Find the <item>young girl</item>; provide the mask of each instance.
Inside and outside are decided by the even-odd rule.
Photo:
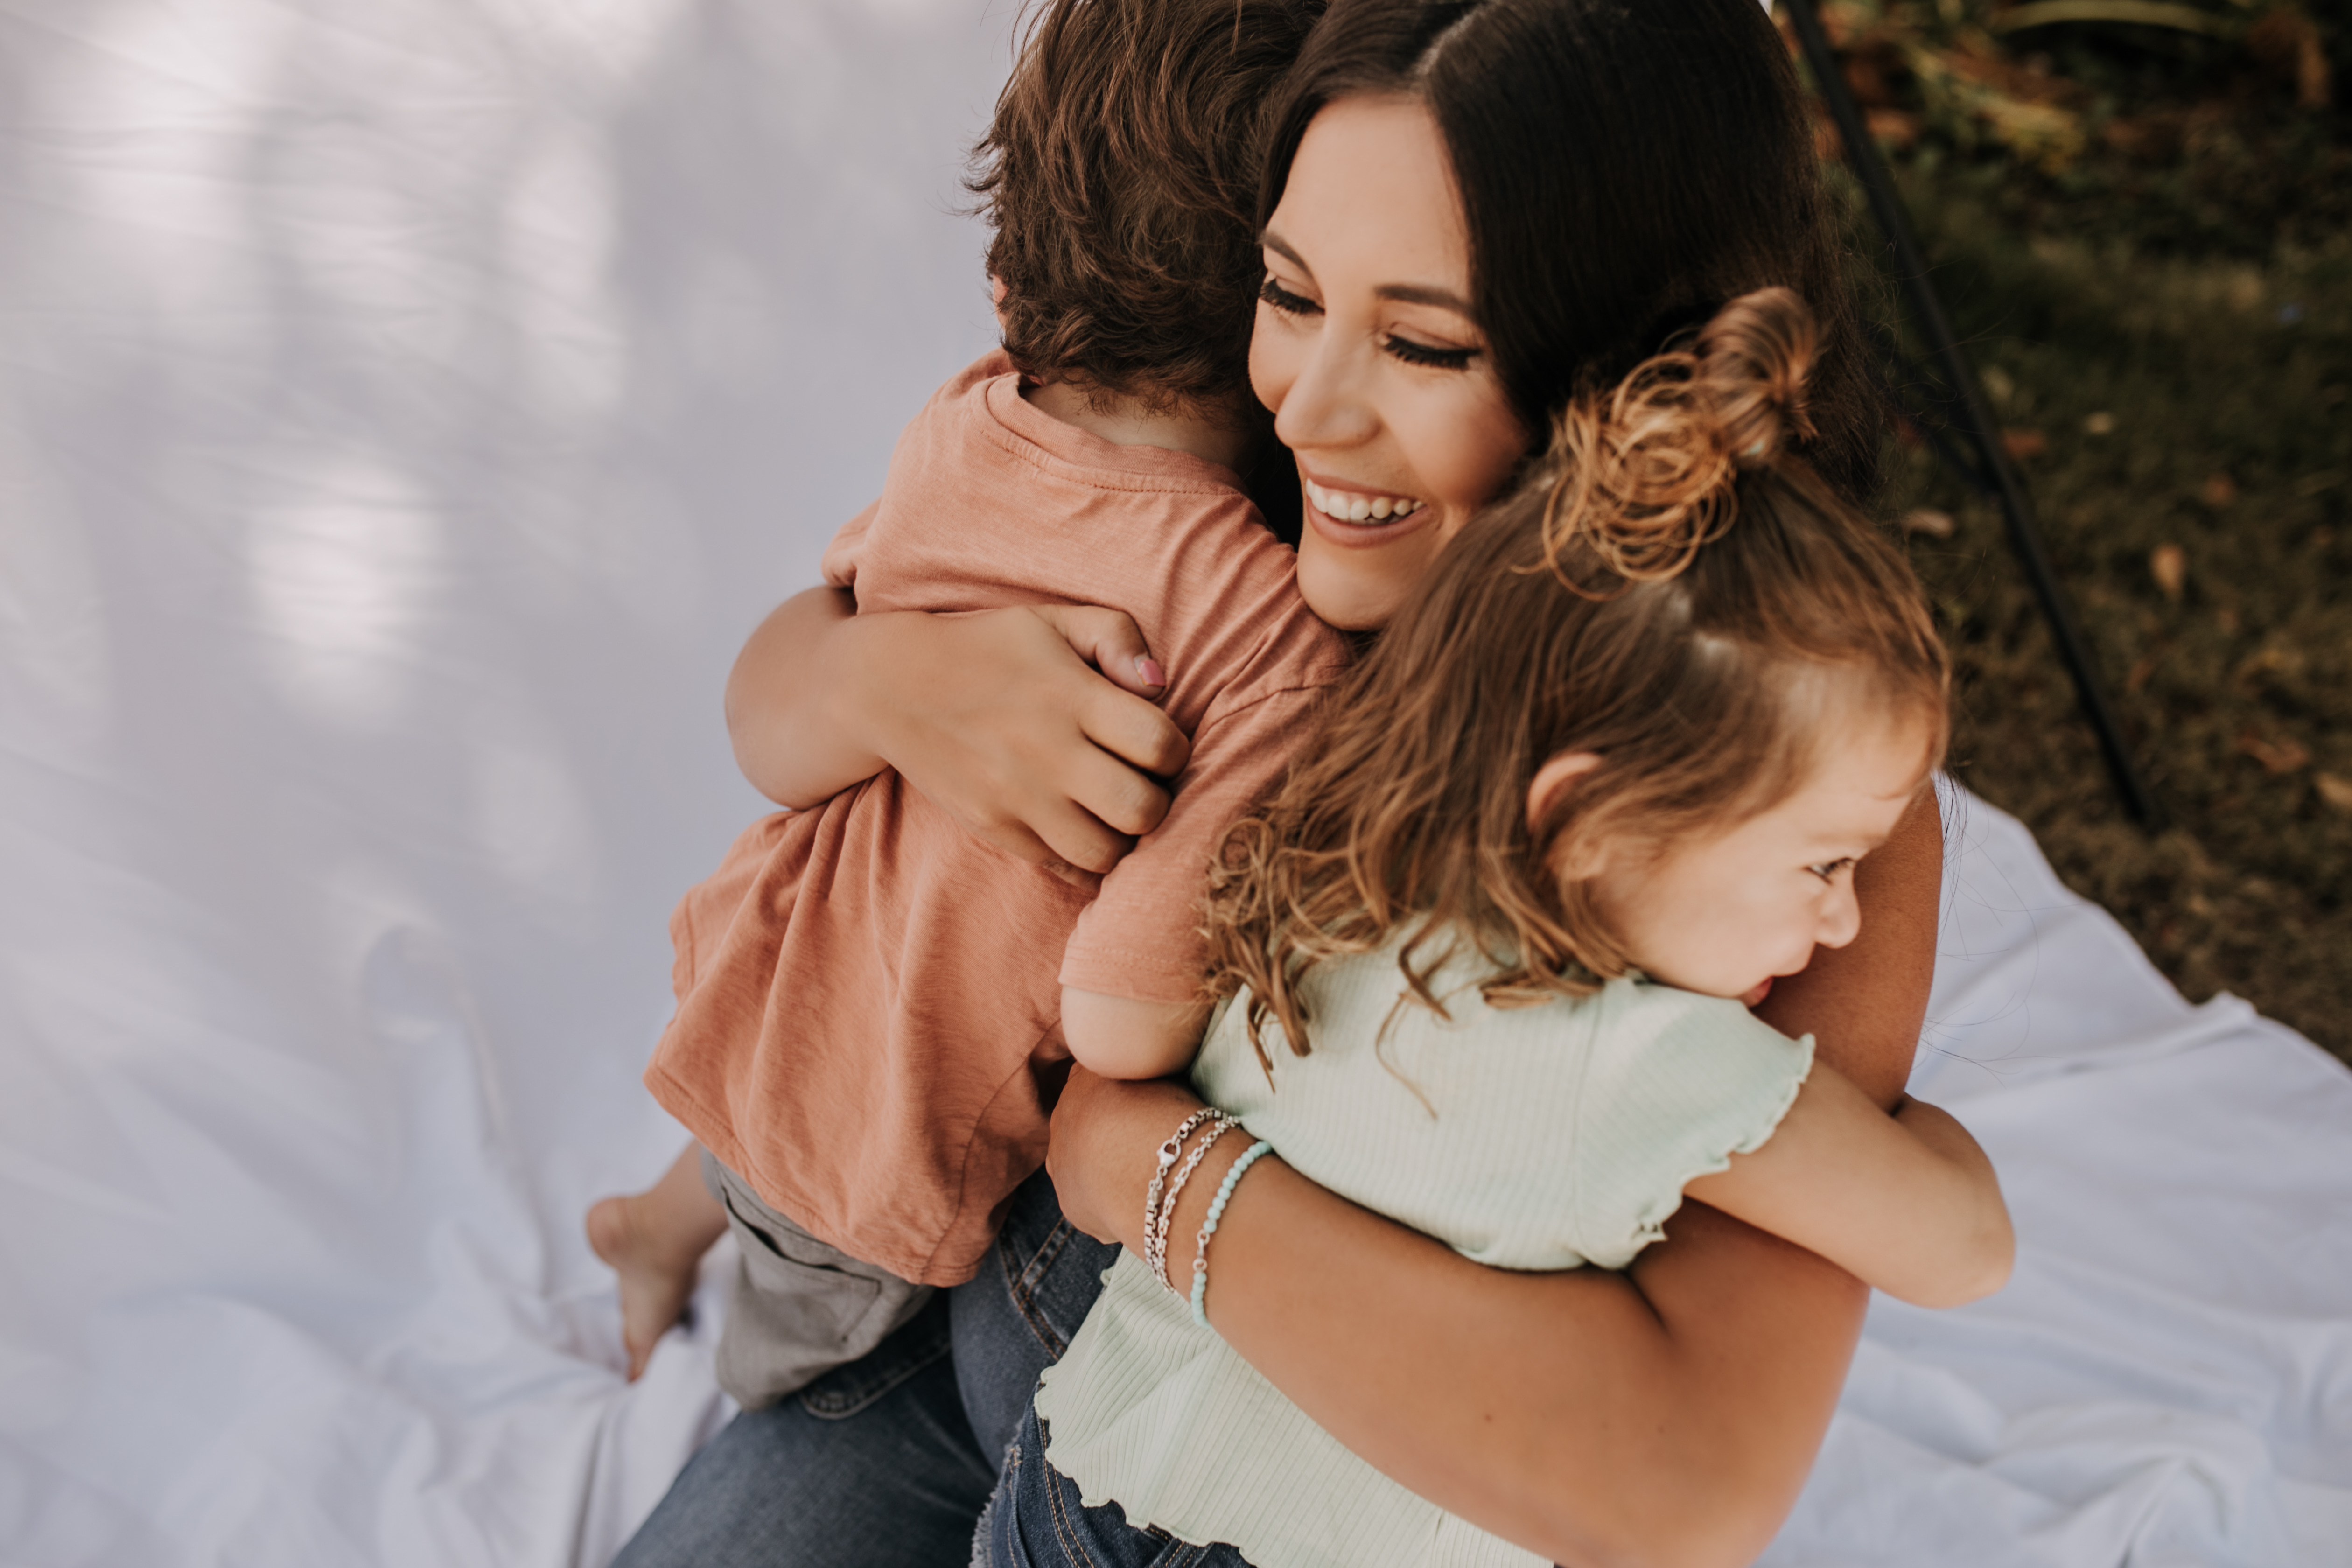
[[[1047,1374],[982,1534],[997,1563],[1145,1561],[1174,1536],[1265,1567],[1542,1561],[1407,1492],[1321,1431],[1209,1331],[1215,1225],[1256,1158],[1272,1151],[1311,1179],[1496,1267],[1542,1270],[1627,1264],[1688,1194],[1815,1250],[1885,1291],[1927,1306],[1972,1300],[2007,1278],[2012,1237],[1990,1166],[1956,1121],[1914,1100],[1888,1118],[1845,1079],[1746,1010],[1821,945],[1841,947],[1858,931],[1853,867],[1890,833],[1941,755],[1946,660],[1901,557],[1794,458],[1813,322],[1796,295],[1772,289],[1738,300],[1706,325],[1694,352],[1653,359],[1608,396],[1571,404],[1534,479],[1467,528],[1341,693],[1318,741],[1267,807],[1235,831],[1210,908],[1214,989],[1227,997],[1193,1070],[1211,1111],[1170,1138],[1148,1205],[1147,1258],[1124,1253],[1066,1357]],[[1212,1146],[1238,1126],[1257,1142],[1226,1169],[1206,1222],[1190,1237],[1161,1220]],[[1124,1528],[1078,1504],[1121,1507]]]

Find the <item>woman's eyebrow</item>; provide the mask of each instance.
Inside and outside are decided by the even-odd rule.
[[[1401,302],[1429,305],[1451,310],[1475,321],[1475,314],[1467,301],[1449,290],[1427,285],[1396,283],[1378,286],[1373,291],[1375,298]],[[1265,248],[1273,251],[1296,266],[1311,279],[1314,276],[1314,270],[1293,247],[1269,229],[1261,233],[1260,241]]]
[[[1402,284],[1385,284],[1373,289],[1376,298],[1402,302],[1422,304],[1445,309],[1475,321],[1475,316],[1468,302],[1451,291],[1425,285]]]
[[[1310,279],[1314,278],[1313,269],[1295,249],[1269,229],[1262,232],[1260,238],[1263,247],[1275,252],[1300,268]]]

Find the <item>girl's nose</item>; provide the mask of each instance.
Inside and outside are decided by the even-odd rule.
[[[1816,942],[1820,947],[1841,948],[1850,943],[1859,932],[1861,921],[1858,903],[1850,875],[1834,890],[1827,907],[1822,910]]]

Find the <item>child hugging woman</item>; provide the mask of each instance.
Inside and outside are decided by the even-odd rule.
[[[982,1535],[997,1565],[1148,1563],[1175,1538],[1264,1568],[1544,1562],[1394,1483],[1318,1427],[1214,1333],[1214,1232],[1268,1152],[1328,1189],[1505,1269],[1621,1268],[1656,1238],[1685,1194],[1811,1249],[1897,1298],[1935,1307],[1973,1300],[2007,1279],[2013,1240],[1991,1166],[1957,1121],[1916,1100],[1886,1116],[1842,1074],[1748,1011],[1779,979],[1858,934],[1853,868],[1890,835],[1941,757],[1947,663],[1911,574],[1893,547],[1787,449],[1801,430],[1813,321],[1793,292],[1775,288],[1737,299],[1704,327],[1695,350],[1652,358],[1610,394],[1572,401],[1529,480],[1465,528],[1344,687],[1276,795],[1233,832],[1209,908],[1218,1013],[1192,1071],[1206,1101],[1161,1147],[1139,1255],[1123,1251],[1079,1334],[1043,1382]],[[1213,1146],[1238,1131],[1249,1149],[1224,1168],[1204,1221],[1188,1237],[1168,1218]]]
[[[1255,221],[1265,265],[1249,352],[1250,382],[1304,481],[1299,580],[1351,603],[1337,625],[1382,628],[1518,482],[1578,393],[1606,387],[1727,301],[1777,284],[1814,310],[1822,350],[1807,378],[1805,461],[1842,498],[1870,496],[1885,417],[1864,371],[1833,205],[1821,188],[1801,90],[1785,48],[1755,0],[1332,0],[1271,110]],[[1557,1562],[1748,1563],[1788,1511],[1831,1417],[1869,1293],[1834,1263],[1694,1200],[1624,1268],[1498,1269],[1317,1184],[1285,1152],[1240,1178],[1210,1249],[1213,1335],[1370,1467],[1460,1517]],[[786,1400],[737,1418],[695,1458],[631,1547],[626,1562],[921,1564],[961,1559],[1045,1366],[1078,1332],[1118,1243],[1139,1254],[1154,1150],[1202,1102],[1181,1080],[1124,1081],[1074,1070],[1053,1112],[1048,1171],[1019,1190],[982,1272],[872,1353]],[[1114,610],[1008,608],[951,617],[855,614],[841,593],[817,589],[782,606],[748,645],[729,686],[730,727],[749,779],[782,805],[814,805],[887,763],[974,832],[1015,858],[1104,872],[1167,805],[1183,738],[1162,710],[1110,680],[1149,646]],[[1836,845],[1804,853],[1802,876],[1867,915],[1850,944],[1821,949],[1756,1010],[1884,1110],[1895,1107],[1916,1043],[1933,966],[1941,842],[1933,798],[1915,789],[1890,836],[1855,871]],[[1172,1278],[1185,1280],[1207,1209],[1250,1140],[1227,1133],[1163,1204]],[[1339,1061],[1342,1030],[1313,1010],[1332,960],[1301,973],[1307,1055],[1260,1020],[1276,1079]],[[1639,900],[1614,930],[1631,967],[1713,992],[1641,944]],[[1600,804],[1612,757],[1558,777],[1561,805]],[[1045,1476],[1034,1423],[1007,1483],[1014,1492]],[[1790,709],[1870,689],[1794,681]],[[1588,882],[1596,900],[1633,873],[1614,852]],[[1446,1055],[1412,1079],[1444,1110]],[[1071,1492],[1057,1504],[1075,1531],[1097,1518]],[[1750,516],[1705,549],[1740,551]],[[1763,964],[1740,988],[1799,963],[1801,950]],[[1756,1160],[1795,1148],[1791,1121]],[[1455,1018],[1470,1007],[1428,976]],[[1925,730],[1900,784],[1930,754]],[[1637,884],[1658,892],[1673,857]]]

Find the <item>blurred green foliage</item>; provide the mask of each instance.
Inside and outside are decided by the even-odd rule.
[[[2342,15],[2204,0],[2194,7],[2074,0],[1998,8],[1977,0],[1892,0],[1824,7],[1847,74],[1894,165],[1946,302],[2003,423],[2124,726],[2174,823],[2152,838],[2124,817],[1991,506],[1978,500],[1914,440],[1897,447],[1890,499],[1958,660],[1961,695],[1951,765],[1970,786],[2031,824],[2063,876],[2112,910],[2192,999],[2231,989],[2352,1061],[2352,149],[2330,68],[2352,44]],[[1857,250],[1885,267],[1885,250],[1856,197],[1851,202]],[[2117,20],[2153,10],[2210,16],[2208,27]],[[2004,26],[2021,14],[2070,11],[2077,19]],[[1867,280],[1892,321],[1896,297],[1884,276]]]

